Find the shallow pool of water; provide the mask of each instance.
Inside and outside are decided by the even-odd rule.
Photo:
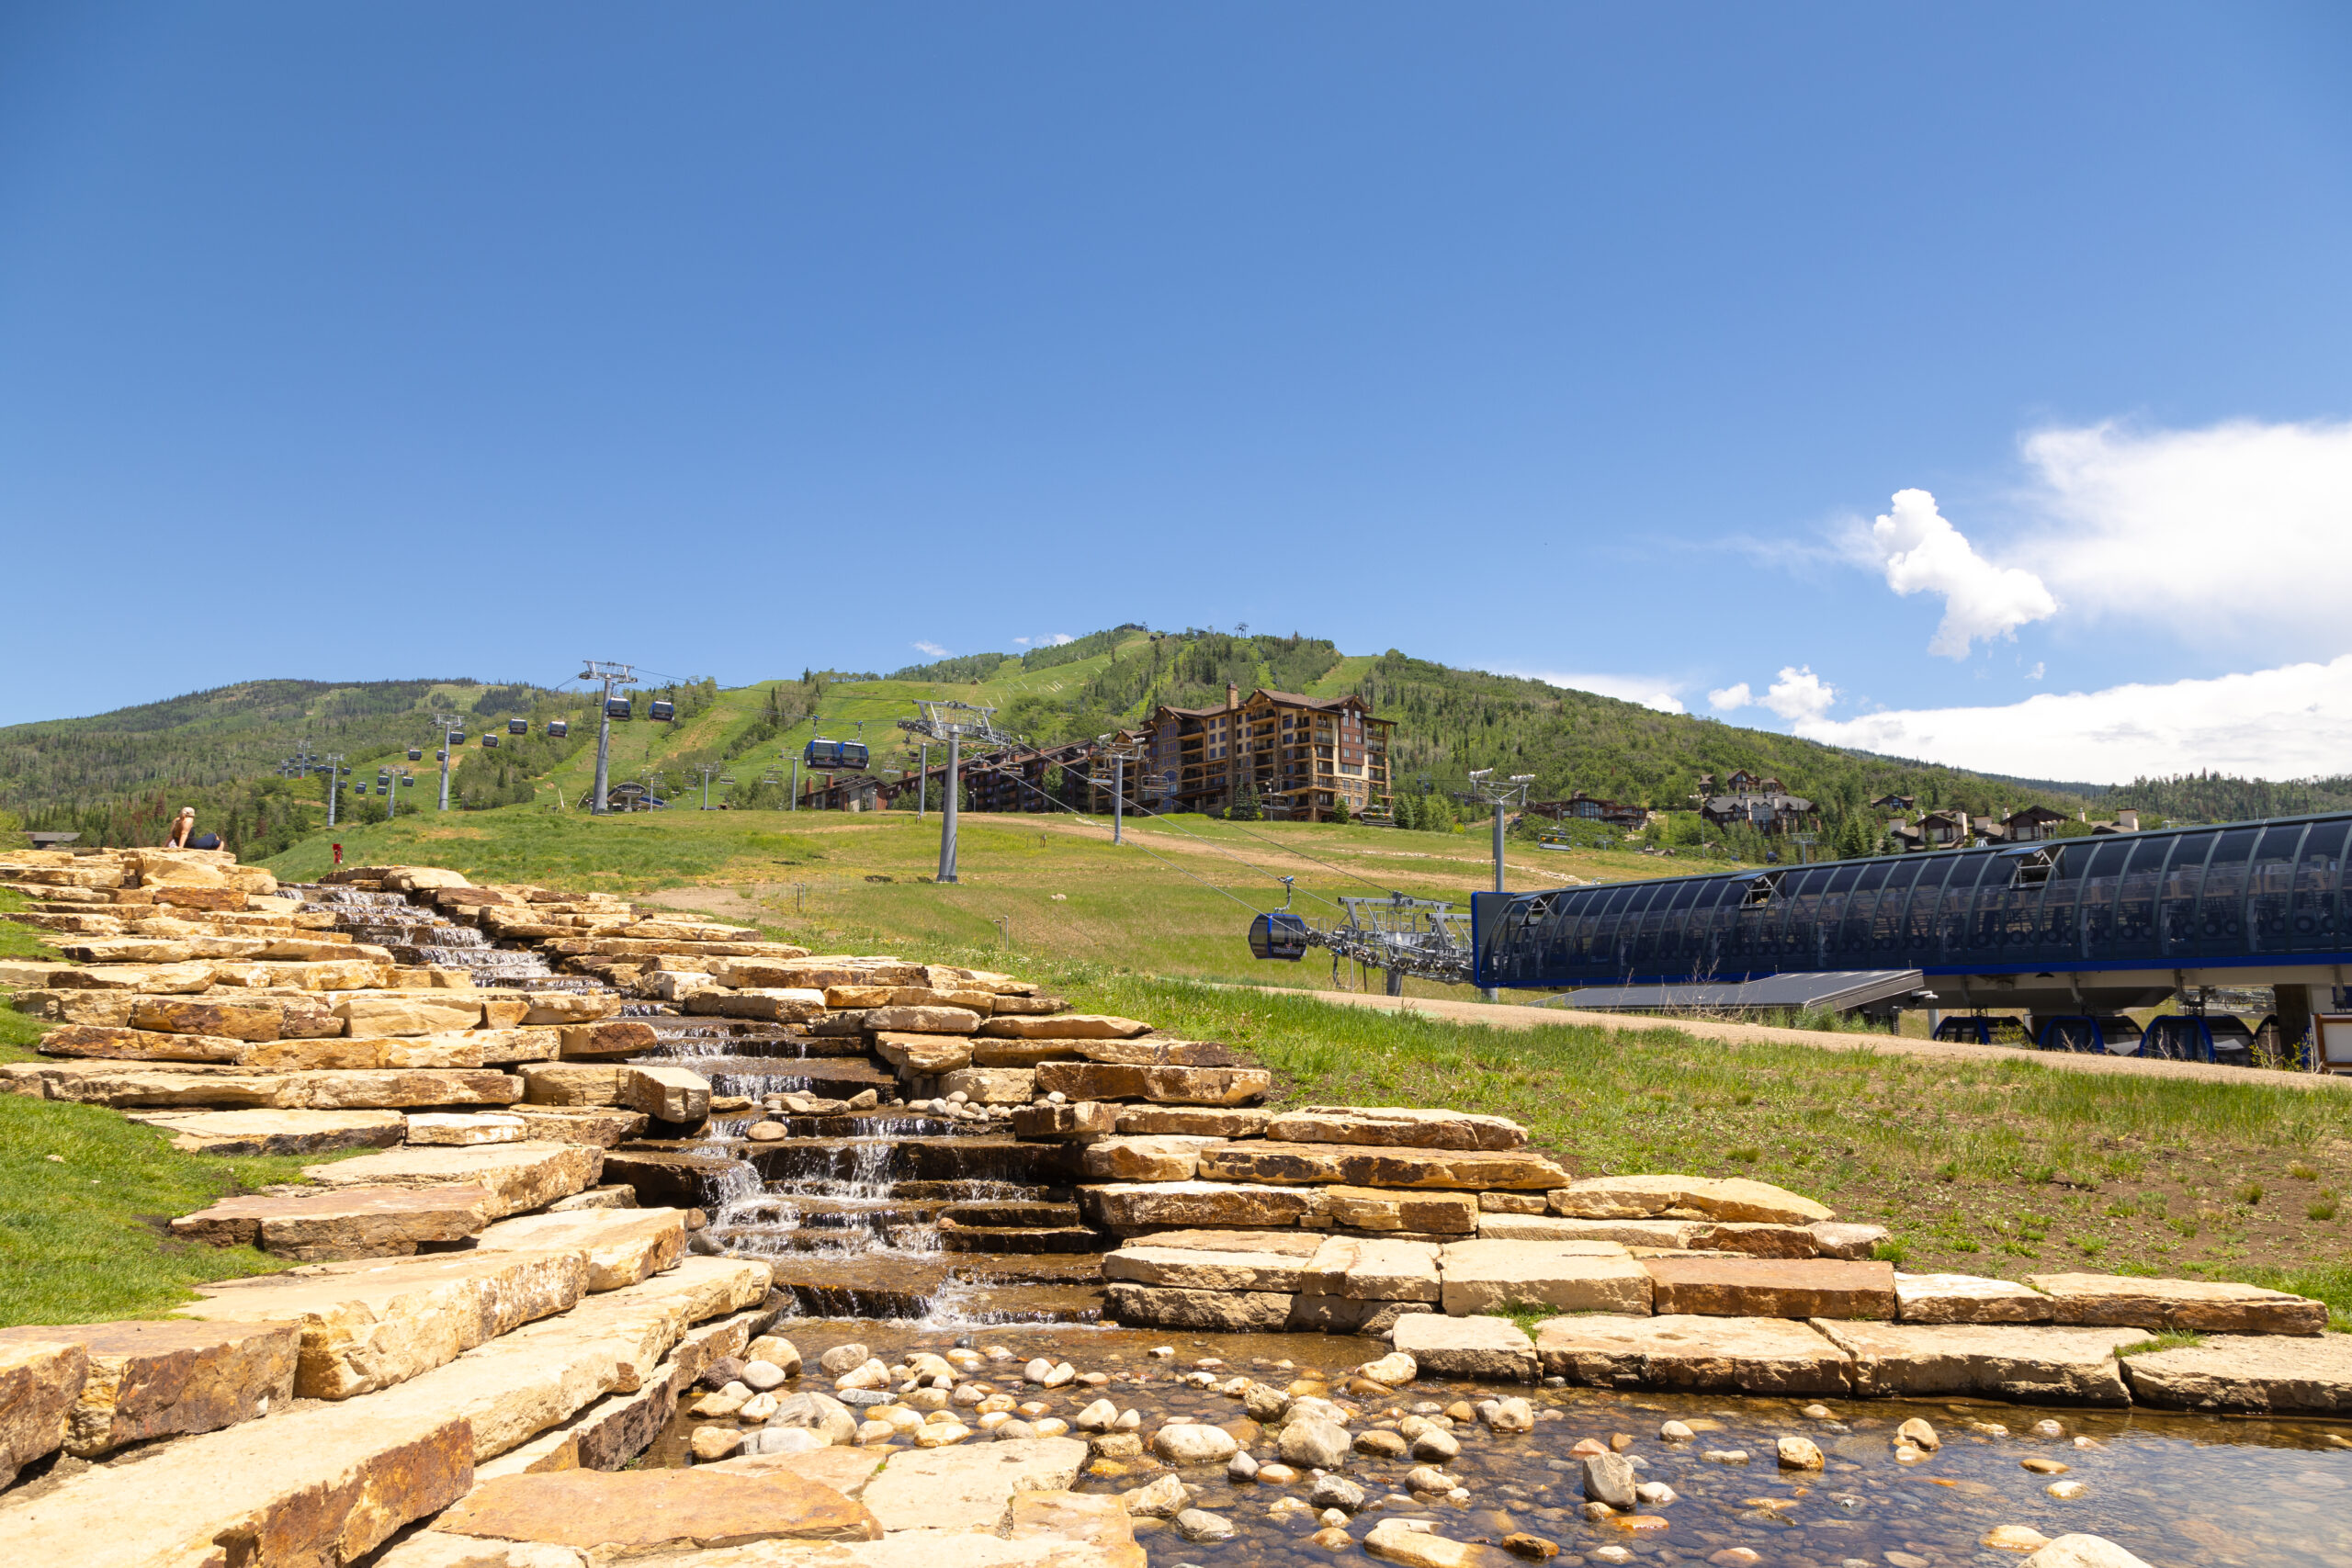
[[[1249,1452],[1271,1460],[1273,1433],[1247,1420],[1238,1400],[1181,1381],[1204,1357],[1222,1361],[1215,1373],[1283,1384],[1323,1377],[1361,1431],[1420,1406],[1524,1394],[1540,1413],[1532,1433],[1501,1437],[1471,1421],[1453,1427],[1463,1452],[1442,1467],[1465,1483],[1467,1503],[1409,1495],[1405,1476],[1421,1461],[1351,1454],[1346,1472],[1375,1500],[1346,1526],[1353,1544],[1385,1517],[1424,1518],[1451,1540],[1496,1541],[1521,1531],[1557,1543],[1560,1563],[1701,1561],[1743,1548],[1770,1568],[1915,1568],[2018,1562],[2022,1554],[1981,1544],[1995,1527],[2024,1525],[2050,1537],[2079,1531],[2109,1537],[2156,1566],[2352,1564],[2352,1424],[2291,1420],[2246,1420],[1968,1402],[1823,1401],[1832,1418],[1807,1417],[1810,1400],[1638,1393],[1420,1380],[1389,1398],[1347,1394],[1347,1369],[1386,1353],[1383,1341],[1313,1336],[1189,1335],[1058,1325],[927,1329],[901,1321],[786,1319],[776,1325],[809,1362],[792,1388],[829,1389],[814,1362],[827,1349],[855,1339],[891,1362],[916,1349],[1002,1346],[1015,1354],[977,1375],[1066,1419],[1100,1396],[1141,1412],[1145,1438],[1172,1415],[1196,1416],[1233,1431]],[[1362,1556],[1360,1543],[1329,1551],[1269,1515],[1283,1496],[1306,1497],[1310,1477],[1286,1486],[1229,1482],[1220,1466],[1178,1471],[1199,1506],[1231,1521],[1236,1537],[1223,1543],[1183,1540],[1170,1525],[1136,1521],[1153,1568],[1319,1564]],[[1576,1442],[1625,1434],[1641,1479],[1670,1484],[1678,1500],[1639,1510],[1666,1523],[1645,1529],[1586,1519]],[[1046,1392],[1022,1385],[1022,1364],[1047,1354],[1113,1381]],[[1912,1416],[1932,1423],[1943,1446],[1921,1463],[1898,1462],[1894,1432]],[[1168,1472],[1150,1458],[1080,1479],[1082,1491],[1125,1491]],[[1810,1437],[1827,1457],[1823,1472],[1782,1472],[1774,1455],[1782,1436]],[[649,1462],[683,1464],[696,1419],[680,1415],[660,1439]],[[1658,1428],[1671,1419],[1696,1429],[1692,1441],[1663,1441]],[[2062,1501],[2045,1490],[2056,1480],[2081,1483],[2082,1495]],[[1745,1450],[1746,1464],[1709,1460],[1707,1453]],[[2025,1469],[2027,1459],[2066,1466],[2063,1473]]]

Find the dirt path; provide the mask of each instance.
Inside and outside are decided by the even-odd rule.
[[[2021,1060],[2064,1071],[2352,1092],[2352,1076],[2311,1074],[2061,1052],[2025,1051],[1871,1034],[1827,1032],[1728,1022],[1661,1019],[1609,1012],[1319,990],[1306,994],[1333,1004],[1380,1010],[1418,1011],[1450,1021],[1515,1029],[1583,1024],[1625,1034],[1668,1028],[1701,1038],[1737,1043],[1775,1043],[1959,1063]],[[1274,995],[1294,996],[1300,993],[1283,987],[1251,987]]]

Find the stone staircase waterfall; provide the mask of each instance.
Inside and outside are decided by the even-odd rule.
[[[679,1014],[669,1003],[627,1001],[619,1014],[649,1024],[659,1041],[637,1064],[684,1066],[709,1080],[715,1100],[749,1105],[715,1111],[696,1139],[626,1142],[607,1156],[607,1180],[635,1181],[647,1201],[702,1209],[709,1222],[692,1242],[703,1253],[768,1260],[777,1285],[802,1315],[906,1318],[973,1324],[1093,1321],[1099,1311],[1102,1237],[1080,1222],[1068,1146],[1016,1142],[1003,1131],[904,1108],[896,1074],[859,1036],[811,1036],[789,1025]],[[536,948],[495,940],[401,894],[311,884],[295,888],[307,913],[329,913],[355,940],[386,946],[401,964],[465,969],[480,987],[530,991],[612,992],[604,979],[555,973]],[[808,1114],[786,1109],[784,1095],[846,1101],[871,1089],[882,1102],[872,1109]]]

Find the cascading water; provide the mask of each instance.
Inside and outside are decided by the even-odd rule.
[[[1099,1305],[1099,1238],[1079,1224],[1069,1148],[1013,1142],[1000,1127],[910,1111],[898,1102],[898,1078],[860,1037],[811,1036],[787,1025],[681,1014],[671,1005],[631,1000],[618,1013],[651,1025],[657,1044],[636,1064],[685,1066],[709,1080],[715,1100],[750,1103],[716,1111],[694,1139],[628,1142],[612,1153],[607,1168],[669,1159],[688,1194],[710,1221],[693,1239],[696,1250],[769,1259],[778,1286],[802,1314],[937,1319],[944,1311],[968,1324],[1091,1320]],[[306,913],[329,913],[356,941],[386,946],[401,964],[464,968],[485,989],[611,993],[601,978],[554,974],[537,950],[497,941],[398,894],[318,885],[299,888]],[[869,1089],[877,1103],[845,1109]]]

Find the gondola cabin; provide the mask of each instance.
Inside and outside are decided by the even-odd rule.
[[[407,760],[413,762],[423,761],[423,752],[421,749],[411,748],[406,752]]]
[[[528,720],[517,717],[509,720],[506,728],[508,735],[522,736],[527,735],[529,728]]]
[[[481,737],[481,746],[487,749],[497,749],[500,744],[500,738],[494,734],[486,734]]]
[[[810,740],[804,749],[803,764],[809,769],[822,771],[847,770],[864,770],[868,764],[868,747],[861,740],[834,740],[820,737]]]
[[[655,700],[650,703],[649,710],[649,719],[657,722],[672,722],[674,718],[674,703],[665,700]]]
[[[568,735],[568,722],[563,720],[548,721],[546,728],[546,734],[548,739],[565,739]]]
[[[608,698],[605,705],[605,717],[628,722],[632,717],[631,700],[626,696]]]
[[[446,763],[448,760],[448,753],[447,750],[436,750],[435,757],[435,762]]]
[[[1277,911],[1258,915],[1250,927],[1249,941],[1253,955],[1261,960],[1302,961],[1310,944],[1304,919],[1295,914]]]
[[[447,738],[449,745],[453,747],[459,747],[466,743],[467,733],[461,729],[451,732]]]

